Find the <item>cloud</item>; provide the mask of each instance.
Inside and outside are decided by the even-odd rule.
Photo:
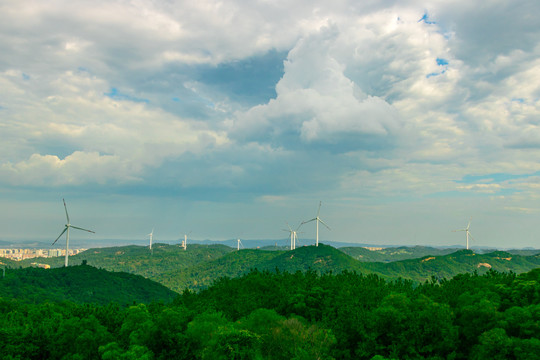
[[[291,148],[291,141],[307,144],[340,144],[347,150],[365,147],[365,138],[386,137],[397,131],[400,126],[398,113],[382,98],[365,94],[344,73],[346,66],[337,58],[333,48],[341,34],[337,26],[332,25],[322,28],[319,32],[300,40],[290,52],[285,63],[283,76],[276,86],[277,97],[266,104],[254,107],[244,112],[239,111],[228,122],[230,132],[239,139],[268,142]]]
[[[67,72],[53,80],[43,79],[28,80],[28,84],[9,80],[9,74],[0,77],[14,89],[7,94],[17,99],[18,94],[33,86],[39,87],[24,102],[18,101],[9,102],[4,111],[3,127],[11,139],[24,139],[23,145],[16,141],[4,142],[1,147],[7,156],[2,158],[2,171],[6,176],[2,179],[12,184],[38,185],[48,185],[97,183],[101,184],[112,181],[119,183],[139,181],[145,170],[158,167],[167,159],[177,157],[187,153],[198,154],[218,148],[228,143],[227,136],[221,132],[208,129],[206,125],[187,119],[180,118],[127,96],[111,98],[105,90],[110,88],[105,81],[85,72]]]
[[[77,151],[63,159],[61,159],[54,155],[47,155],[33,154],[29,159],[15,164],[5,163],[0,166],[0,173],[4,183],[21,186],[35,186],[44,187],[66,185],[80,185],[90,182],[104,185],[108,183],[128,182],[141,181],[135,175],[141,172],[140,168],[130,168],[129,164],[120,160],[117,156],[101,155],[95,151],[90,153]]]
[[[0,57],[0,126],[6,140],[0,145],[0,164],[13,185],[25,177],[36,184],[60,184],[69,177],[55,175],[76,168],[82,175],[69,183],[136,183],[149,187],[243,191],[252,196],[276,196],[293,191],[324,192],[333,187],[338,197],[355,186],[367,193],[426,194],[457,190],[454,181],[468,174],[533,173],[539,170],[539,62],[538,27],[531,17],[539,5],[529,0],[514,6],[501,2],[480,7],[470,2],[423,4],[416,2],[349,2],[299,1],[292,3],[235,1],[165,2],[55,2],[47,4],[35,1],[0,6],[1,47],[5,50]],[[34,169],[43,169],[44,180],[33,175]],[[94,166],[95,174],[85,168],[84,161]],[[283,178],[282,167],[292,174]]]

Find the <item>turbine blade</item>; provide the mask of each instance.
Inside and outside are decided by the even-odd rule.
[[[469,229],[472,219],[472,218],[471,216],[466,229]]]
[[[330,228],[323,220],[319,219],[317,220],[320,222],[330,230],[332,230]]]
[[[322,205],[322,201],[320,201],[317,214],[317,217],[319,217],[321,205]]]
[[[67,220],[67,224],[71,223],[70,222],[70,221],[67,209],[66,203],[64,199],[63,198],[63,202],[65,209],[66,216]]]
[[[64,229],[56,239],[51,245],[51,246],[55,244],[62,235],[66,232],[67,228],[67,225]]]
[[[290,226],[287,221],[285,221],[290,231],[293,231],[291,227]]]
[[[85,229],[83,228],[78,227],[70,225],[71,228],[77,229],[93,233],[95,233],[94,231]]]
[[[313,219],[305,221],[302,222],[301,225],[307,223],[317,220],[317,218],[313,218]]]

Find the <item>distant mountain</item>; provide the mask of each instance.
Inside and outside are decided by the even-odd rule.
[[[0,240],[0,248],[6,248],[29,249],[39,249],[50,248],[51,246],[51,242],[46,242],[34,240],[20,240],[12,241]]]
[[[416,281],[422,282],[429,279],[433,276],[437,278],[450,278],[461,273],[471,273],[476,271],[481,274],[486,272],[492,269],[501,272],[511,272],[520,273],[529,271],[540,266],[540,255],[528,256],[514,255],[508,252],[499,251],[483,254],[479,254],[475,253],[471,250],[461,250],[442,256],[426,256],[422,258],[384,263],[370,262],[372,263],[362,263],[363,269],[379,274],[384,277],[389,278],[394,278],[399,277]]]
[[[189,244],[186,252],[179,245],[154,244],[152,253],[147,246],[128,246],[90,249],[77,255],[70,257],[70,265],[79,265],[84,259],[90,265],[112,271],[122,271],[143,276],[160,283],[176,291],[181,291],[186,288],[197,289],[205,288],[221,277],[238,277],[253,269],[275,271],[275,270],[291,272],[313,270],[320,272],[339,272],[346,270],[364,273],[374,273],[388,279],[403,278],[421,282],[434,276],[438,278],[450,278],[460,273],[476,271],[482,273],[491,269],[502,271],[525,272],[540,266],[540,255],[528,256],[498,251],[484,254],[466,250],[446,249],[426,247],[396,247],[377,250],[370,250],[359,247],[336,248],[325,244],[314,246],[303,246],[291,251],[283,247],[270,246],[259,249],[242,249],[238,251],[234,248],[223,245],[207,245]],[[27,267],[33,262],[45,263],[55,267],[63,267],[64,257],[32,259],[7,264],[14,267],[22,266]]]
[[[80,265],[82,261],[86,261],[88,265],[112,271],[121,271],[141,275],[148,278],[156,280],[161,274],[182,268],[188,268],[204,262],[219,258],[233,250],[232,248],[222,245],[189,245],[187,251],[177,245],[172,245],[155,243],[151,252],[148,246],[138,246],[134,245],[117,247],[98,248],[90,249],[73,256],[69,256],[69,265]],[[29,259],[19,262],[23,266],[30,266],[31,263],[36,262],[50,265],[52,267],[60,267],[64,265],[64,257]]]
[[[360,263],[344,253],[328,245],[320,244],[319,247],[311,246],[300,247],[292,251],[272,251],[256,249],[246,249],[232,252],[220,258],[200,264],[192,268],[178,270],[164,274],[165,284],[174,290],[179,291],[186,287],[197,289],[207,287],[220,277],[238,277],[248,272],[252,269],[275,271],[275,270],[292,272],[303,271],[310,269],[319,272],[340,272],[344,270],[361,270]]]
[[[503,272],[512,271],[518,273],[526,272],[540,266],[540,256],[526,256],[514,255],[507,252],[498,251],[486,254],[476,254],[471,250],[460,250],[445,254],[434,256],[425,256],[420,258],[387,262],[362,262],[354,259],[345,253],[328,245],[320,244],[319,247],[312,246],[302,247],[292,251],[266,251],[249,249],[232,252],[218,259],[200,264],[192,268],[182,269],[166,274],[166,285],[177,291],[185,287],[197,289],[207,287],[220,277],[237,277],[246,273],[252,269],[275,271],[275,270],[292,272],[303,271],[310,269],[319,272],[332,272],[336,273],[345,270],[363,273],[374,273],[388,279],[404,278],[419,282],[423,282],[434,276],[438,278],[450,278],[458,274],[468,272],[484,273],[491,269]],[[410,256],[398,249],[396,256]],[[432,249],[416,249],[418,253],[425,251],[432,253]]]
[[[403,247],[398,247],[384,248],[375,250],[371,250],[361,247],[342,247],[338,249],[357,260],[364,262],[390,262],[418,258],[430,255],[435,256],[439,256],[449,254],[455,252],[456,248],[437,248],[421,246],[407,247],[401,246]]]
[[[35,268],[7,269],[5,278],[0,278],[0,297],[15,298],[34,303],[40,303],[48,301],[71,301],[79,303],[89,303],[106,304],[110,302],[115,302],[121,305],[132,304],[133,302],[148,303],[155,301],[171,302],[178,294],[164,286],[141,276],[120,272],[111,272],[85,265],[48,269]]]
[[[506,251],[510,253],[511,254],[517,255],[528,256],[536,255],[540,254],[540,250],[538,249],[529,248],[525,248],[523,249],[511,249]]]

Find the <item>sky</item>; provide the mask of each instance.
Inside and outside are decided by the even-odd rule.
[[[451,231],[465,228],[471,218],[472,246],[506,247],[540,247],[540,29],[538,1],[404,1],[234,0],[224,1],[32,0],[0,2],[0,239],[55,239],[66,223],[62,201],[65,197],[72,225],[94,230],[96,234],[72,233],[72,244],[79,239],[144,239],[154,227],[154,242],[179,239],[189,231],[193,239],[275,239],[287,244],[286,221],[294,228],[316,216],[321,201],[320,217],[330,228],[320,228],[320,240],[383,245],[465,245],[465,233]],[[300,243],[309,243],[315,236],[315,223],[301,226]]]

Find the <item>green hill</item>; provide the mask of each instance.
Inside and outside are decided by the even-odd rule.
[[[529,271],[540,266],[540,255],[532,256],[526,256],[514,255],[507,252],[497,251],[485,254],[477,254],[470,250],[460,250],[450,254],[441,256],[428,256],[418,259],[413,259],[388,263],[362,263],[362,267],[366,270],[377,273],[387,278],[393,278],[400,277],[420,282],[422,282],[434,276],[437,278],[450,278],[461,273],[468,273],[477,272],[482,274],[491,269],[501,272],[510,272],[520,273]]]
[[[19,263],[16,261],[15,261],[5,258],[0,257],[0,268],[5,268],[3,267],[10,268],[19,267]]]
[[[182,269],[190,268],[199,264],[217,259],[234,250],[232,248],[222,245],[189,245],[187,250],[175,245],[155,243],[152,252],[145,246],[127,246],[90,249],[69,258],[69,265],[78,265],[85,261],[89,265],[111,271],[124,272],[140,275],[161,283],[167,283],[164,274]],[[32,259],[21,261],[17,266],[29,267],[32,263],[37,262],[55,267],[64,267],[64,257],[48,258]]]
[[[348,255],[333,247],[319,243],[319,246],[307,246],[298,248],[291,252],[287,251],[275,257],[264,265],[260,270],[272,270],[277,268],[281,271],[286,271],[290,272],[301,271],[314,270],[320,273],[325,272],[340,272],[344,270],[348,270],[352,271],[361,269],[359,262]]]
[[[89,265],[111,271],[121,271],[140,275],[160,283],[175,291],[181,291],[186,288],[195,289],[205,288],[221,277],[238,277],[253,269],[274,271],[278,270],[291,272],[313,270],[319,273],[329,272],[338,273],[344,270],[355,271],[361,273],[375,273],[387,279],[403,278],[421,282],[434,276],[438,278],[450,278],[460,273],[473,272],[483,273],[491,268],[498,271],[525,272],[540,266],[540,255],[525,256],[499,251],[489,253],[477,254],[470,250],[440,249],[419,246],[392,248],[373,251],[363,248],[343,248],[339,249],[326,245],[300,247],[293,251],[274,249],[243,249],[238,251],[225,245],[190,245],[186,251],[176,245],[155,244],[152,254],[146,246],[129,246],[91,249],[70,258],[70,264],[79,264],[85,259]],[[57,267],[63,266],[64,259],[60,258],[35,259],[9,263],[11,267],[28,266],[35,261]]]
[[[186,287],[194,289],[205,288],[221,277],[229,277],[234,278],[247,273],[253,269],[274,271],[275,270],[291,272],[313,270],[319,273],[330,272],[338,273],[344,270],[361,270],[360,263],[342,252],[328,245],[321,244],[317,247],[313,246],[300,247],[292,251],[271,251],[248,249],[232,252],[218,259],[206,262],[189,269],[180,269],[163,275],[167,280],[163,283],[178,292]]]
[[[0,297],[17,299],[33,303],[40,303],[48,301],[71,301],[79,303],[89,303],[106,304],[110,302],[115,302],[120,304],[147,303],[154,301],[171,302],[177,294],[164,286],[141,276],[120,272],[111,272],[85,265],[47,269],[36,268],[8,269],[5,278],[0,278]]]
[[[470,273],[477,272],[482,274],[491,269],[501,272],[510,272],[520,273],[529,271],[540,266],[540,256],[521,256],[499,251],[485,254],[476,254],[470,250],[458,250],[446,255],[434,256],[426,256],[416,259],[387,262],[362,262],[354,259],[345,253],[330,246],[320,244],[319,247],[311,246],[301,247],[291,251],[276,251],[246,250],[234,251],[218,259],[200,264],[194,267],[186,269],[181,269],[165,274],[167,280],[166,285],[177,291],[187,287],[194,289],[205,288],[221,277],[229,277],[234,278],[242,275],[253,269],[273,271],[275,270],[291,272],[313,270],[319,273],[329,272],[338,273],[345,270],[368,274],[373,273],[388,279],[402,278],[419,282],[423,282],[434,276],[438,278],[450,278],[461,273]],[[415,249],[419,252],[424,249]]]
[[[389,262],[420,258],[426,256],[439,256],[449,254],[458,250],[454,248],[447,248],[443,249],[430,247],[420,246],[408,247],[404,246],[402,247],[397,247],[385,248],[378,250],[372,250],[362,247],[343,247],[338,249],[342,251],[353,258],[362,262]]]

